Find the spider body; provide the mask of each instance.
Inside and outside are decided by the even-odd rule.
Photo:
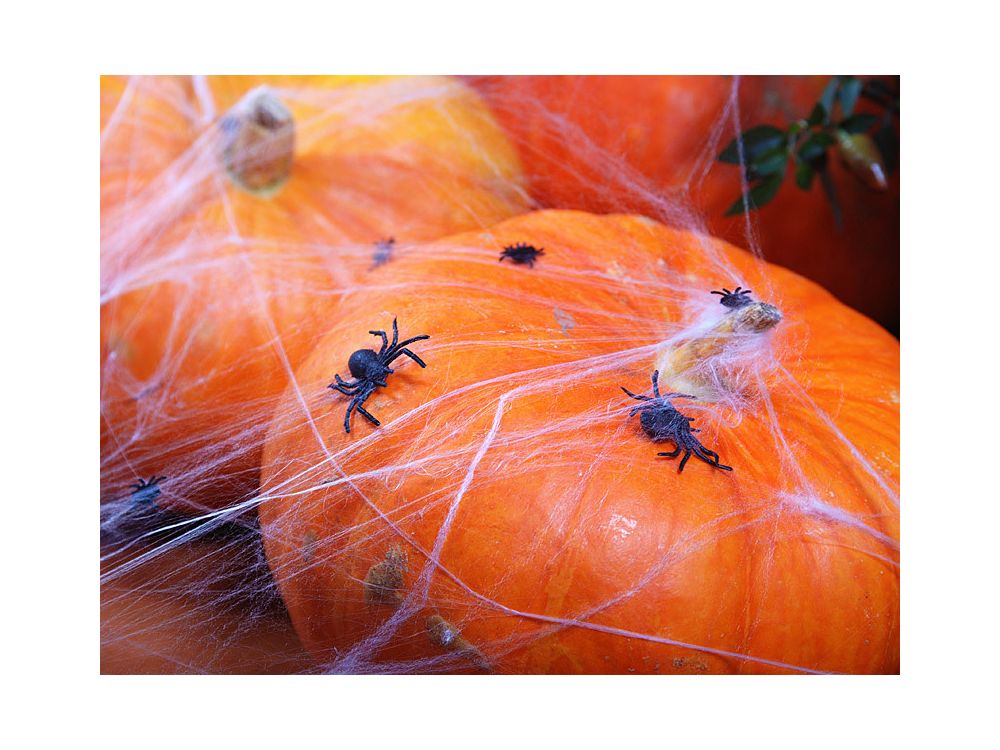
[[[349,359],[348,368],[352,376],[357,379],[368,380],[385,387],[384,378],[394,371],[384,364],[378,353],[371,349],[362,349],[354,352]]]
[[[646,402],[631,409],[629,416],[640,413],[640,425],[653,442],[673,442],[675,450],[671,452],[660,452],[656,455],[674,458],[683,452],[678,471],[682,472],[692,454],[712,466],[731,472],[732,467],[721,465],[718,454],[702,445],[694,435],[699,429],[692,429],[690,425],[694,418],[683,415],[671,403],[670,398],[694,398],[693,396],[677,393],[661,394],[658,387],[658,371],[653,371],[652,378],[654,397],[637,395],[622,387],[623,391],[633,399]]]
[[[711,294],[716,294],[721,295],[720,304],[733,309],[743,307],[752,303],[752,301],[749,297],[751,290],[747,289],[745,290],[738,286],[732,292],[724,287],[721,291],[715,290],[711,291]]]
[[[387,263],[392,259],[395,243],[395,237],[391,237],[381,240],[375,243],[375,247],[372,258],[373,264],[369,270],[373,270],[378,267]]]
[[[406,347],[416,341],[428,339],[429,335],[421,335],[399,342],[397,321],[394,317],[392,329],[393,333],[391,344],[385,331],[377,330],[368,331],[372,335],[382,337],[382,346],[378,352],[371,349],[361,349],[352,353],[348,362],[348,369],[355,380],[346,382],[336,373],[335,381],[327,387],[351,397],[344,419],[345,432],[350,434],[350,416],[355,409],[376,426],[381,425],[377,419],[364,409],[363,404],[374,392],[377,387],[387,387],[386,377],[395,371],[389,366],[396,358],[405,355],[412,359],[422,368],[427,367],[422,359]]]
[[[525,264],[533,268],[534,263],[538,257],[544,254],[544,248],[536,248],[525,243],[518,243],[514,245],[505,247],[499,258],[501,263],[504,259],[509,259],[516,264]]]
[[[131,498],[136,503],[148,503],[154,501],[161,493],[160,482],[165,480],[166,477],[153,475],[149,480],[140,478],[138,482],[132,486]]]

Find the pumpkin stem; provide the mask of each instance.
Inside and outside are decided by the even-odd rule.
[[[757,334],[763,334],[776,326],[782,319],[781,312],[773,305],[757,301],[732,310],[723,316],[719,322],[706,331],[678,346],[667,348],[659,353],[656,364],[663,380],[670,383],[672,389],[690,393],[705,401],[715,401],[725,397],[727,392],[732,390],[731,384],[726,382],[723,366],[717,366],[720,356],[735,353],[737,348],[745,346]]]
[[[289,177],[293,162],[295,139],[295,126],[291,112],[267,87],[258,87],[243,97],[220,122],[222,133],[222,160],[228,175],[238,186],[249,192],[264,196],[274,195]]]

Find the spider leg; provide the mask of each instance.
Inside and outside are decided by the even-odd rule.
[[[662,398],[658,386],[658,381],[659,371],[654,369],[652,376],[652,382],[654,395],[658,399]]]
[[[417,341],[429,339],[430,335],[419,335],[398,343],[398,344],[394,342],[390,348],[390,351],[395,352]]]
[[[351,413],[357,405],[357,396],[351,400],[349,405],[345,414],[344,423],[345,432],[349,434],[350,432],[350,417]]]
[[[344,381],[339,375],[339,373],[335,373],[335,379],[337,384],[349,388],[355,388],[361,384],[360,381],[356,380],[350,382],[348,381]]]
[[[390,358],[386,360],[386,364],[390,363],[400,356],[405,355],[412,359],[424,369],[426,366],[425,362],[418,356],[406,348],[402,348],[393,353]]]
[[[713,458],[715,462],[719,462],[719,455],[715,452],[703,446],[703,445],[698,444],[693,447],[695,452]]]
[[[678,473],[684,472],[683,470],[692,453],[691,449],[686,449],[684,457],[682,458],[679,466]]]
[[[387,336],[385,331],[377,330],[373,330],[368,332],[372,335],[380,336],[382,339],[382,346],[378,354],[379,358],[385,353],[388,348],[388,341]]]
[[[654,400],[649,397],[642,395],[637,395],[633,393],[627,389],[623,387],[620,388],[629,396],[634,399],[639,400],[649,401]]]
[[[676,442],[675,444],[676,447],[674,451],[670,452],[660,452],[656,455],[670,458],[674,458],[680,454],[681,448]]]
[[[356,390],[349,390],[345,387],[339,384],[333,383],[335,384],[329,384],[327,387],[337,391],[345,395],[352,396],[356,395]]]
[[[718,454],[713,451],[707,449],[700,445],[693,448],[696,455],[704,461],[712,466],[726,470],[732,471],[732,467],[726,466],[721,464]],[[710,456],[714,458],[709,458]]]
[[[393,332],[392,344],[389,349],[395,348],[398,340],[398,328],[397,319],[398,318],[394,317],[392,326]]]
[[[379,420],[374,417],[368,412],[359,404],[356,407],[357,411],[364,416],[376,426],[380,426]]]

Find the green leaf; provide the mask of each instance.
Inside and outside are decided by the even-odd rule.
[[[782,147],[760,155],[757,158],[753,163],[749,165],[748,176],[753,178],[757,178],[773,174],[784,171],[789,153],[783,143]]]
[[[859,113],[851,116],[840,123],[839,127],[845,131],[852,134],[861,133],[866,131],[874,125],[880,119],[877,115],[866,113]]]
[[[853,77],[843,77],[839,92],[838,99],[840,103],[842,114],[845,118],[851,116],[862,88],[863,84],[860,79]]]
[[[835,227],[841,231],[843,227],[842,212],[833,181],[828,170],[824,169],[819,171],[821,184],[829,202],[833,216]]]
[[[740,164],[738,140],[742,140],[743,144],[744,158],[748,164],[754,162],[757,156],[772,150],[787,138],[785,131],[770,125],[761,125],[749,129],[743,132],[740,137],[731,141],[719,155],[718,160],[725,163]]]
[[[820,124],[827,118],[828,111],[822,102],[818,102],[814,107],[807,121],[807,125],[810,127]]]
[[[823,123],[828,122],[828,117],[832,110],[835,97],[840,84],[840,77],[834,76],[827,85],[822,93],[818,103],[824,108],[825,112]]]
[[[810,165],[802,161],[796,163],[795,178],[797,186],[803,190],[808,191],[811,187],[815,172]]]
[[[802,161],[808,162],[816,159],[824,153],[827,147],[833,144],[835,140],[831,135],[821,132],[813,134],[800,148],[798,152],[798,158]]]
[[[752,187],[748,192],[746,205],[742,195],[726,212],[726,216],[734,215],[744,212],[748,204],[750,210],[758,209],[764,206],[774,198],[784,178],[783,172],[771,175]]]

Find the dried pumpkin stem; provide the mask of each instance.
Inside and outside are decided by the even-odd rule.
[[[660,372],[661,381],[669,383],[671,389],[686,392],[705,400],[717,400],[725,395],[720,387],[718,369],[709,365],[712,361],[746,344],[748,335],[763,334],[776,326],[782,319],[781,313],[775,306],[762,302],[754,302],[735,309],[723,316],[721,320],[707,331],[679,345],[666,348],[658,354],[656,367]]]
[[[276,193],[288,179],[293,165],[295,138],[295,126],[291,112],[267,87],[259,87],[248,93],[221,121],[222,137],[222,160],[228,175],[239,187],[256,194],[266,196]]]

